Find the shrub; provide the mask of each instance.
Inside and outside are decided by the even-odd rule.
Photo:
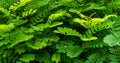
[[[106,63],[119,63],[120,61],[120,31],[120,24],[119,20],[120,18],[119,14],[120,9],[119,4],[120,0],[0,0],[0,63],[55,63]]]

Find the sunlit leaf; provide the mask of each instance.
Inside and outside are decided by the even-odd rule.
[[[58,63],[60,60],[60,54],[58,53],[54,53],[52,57],[52,61],[54,62],[55,60],[55,63]]]

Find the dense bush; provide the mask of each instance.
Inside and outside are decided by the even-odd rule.
[[[0,0],[0,63],[120,63],[120,26],[120,15],[120,4],[120,0]]]

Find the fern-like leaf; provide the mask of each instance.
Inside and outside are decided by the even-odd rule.
[[[4,16],[10,16],[11,13],[6,9],[5,9],[1,7],[0,6],[0,11],[6,15]]]
[[[104,42],[110,46],[120,46],[120,39],[119,41],[120,35],[119,36],[120,32],[115,32],[115,33],[108,35],[104,38]]]
[[[54,14],[52,14],[49,16],[48,21],[49,23],[53,23],[51,22],[63,16],[67,16],[70,17],[70,16],[65,10],[63,11],[64,10],[60,10],[58,11]]]
[[[85,16],[83,17],[87,19],[87,20],[77,18],[73,19],[73,21],[78,23],[84,27],[86,28],[90,28],[95,25],[106,21],[107,19],[114,16],[114,17],[118,17],[115,15],[108,15],[103,18],[92,18],[90,19]]]
[[[86,63],[104,63],[105,57],[106,56],[101,56],[101,54],[99,53],[95,53],[91,54],[88,58],[89,59],[84,62]]]
[[[67,55],[68,56],[71,58],[77,57],[78,56],[83,52],[83,48],[78,46],[75,46],[68,48]]]
[[[26,16],[34,14],[37,10],[30,9],[29,11],[26,11],[22,13],[22,17],[26,17]]]
[[[58,53],[54,53],[52,57],[52,61],[54,62],[55,60],[55,63],[58,63],[60,60],[60,54]]]
[[[58,30],[54,30],[55,33],[58,33],[68,35],[74,36],[78,36],[78,37],[82,35],[77,31],[70,28],[65,28],[67,27],[61,28],[63,27],[58,27]]]
[[[92,34],[96,33],[96,32],[100,31],[100,30],[107,29],[113,26],[114,22],[104,22],[104,23],[100,23],[100,24],[95,25],[86,31],[85,34],[83,35],[83,39],[84,41],[89,41],[90,39],[89,38],[91,38],[91,40],[96,40],[97,39],[97,37],[92,36]],[[84,37],[85,37],[85,40]],[[82,38],[82,37],[81,38]],[[93,38],[92,38],[93,37]],[[87,38],[88,38],[88,39]]]
[[[26,5],[27,3],[31,1],[32,0],[20,0],[20,2],[16,3],[13,4],[15,5],[11,5],[9,9],[15,11],[19,8]]]
[[[25,62],[29,62],[35,59],[35,55],[33,54],[26,54],[22,55],[22,57],[18,60]]]
[[[106,44],[101,40],[103,39],[99,40],[97,38],[97,40],[89,42],[82,43],[84,44],[82,46],[85,48],[101,48],[105,46],[107,46],[107,44]]]
[[[25,32],[23,32],[22,28],[18,30],[17,28],[14,32],[11,33],[10,36],[8,37],[10,39],[11,43],[10,46],[7,47],[10,48],[14,47],[16,45],[22,42],[26,41],[32,38],[33,37],[33,35],[27,35],[27,34],[25,34]],[[17,34],[17,37],[16,37]],[[11,38],[11,39],[10,38]]]

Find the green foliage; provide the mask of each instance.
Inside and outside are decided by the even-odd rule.
[[[67,56],[70,56],[68,57],[73,58],[79,56],[81,52],[82,53],[83,52],[83,48],[81,46],[81,48],[78,46],[75,46],[68,48]]]
[[[106,36],[104,39],[104,42],[110,46],[120,46],[120,39],[119,41],[120,34],[119,36],[120,32],[120,31],[117,30],[120,30],[119,27],[116,27],[116,29],[114,28],[115,29],[111,29],[111,34]]]
[[[26,54],[22,55],[22,57],[20,59],[20,61],[26,62],[30,62],[30,61],[35,59],[35,55],[33,54]]]
[[[19,8],[26,5],[27,3],[31,1],[32,0],[19,0],[21,1],[13,4],[15,5],[12,5],[8,8],[11,10],[15,11]]]
[[[65,28],[67,27],[61,28],[63,27],[58,27],[58,30],[53,31],[56,33],[59,33],[67,35],[76,36],[80,36],[79,32],[77,32],[77,31],[70,28]]]
[[[89,59],[84,62],[87,63],[103,63],[103,62],[105,58],[106,57],[101,56],[101,54],[99,53],[95,53],[91,55],[87,58]]]
[[[35,13],[37,11],[32,9],[31,9],[28,11],[26,11],[22,13],[22,17],[26,17],[27,16]]]
[[[54,62],[55,60],[55,63],[58,63],[60,60],[60,54],[58,53],[54,53],[52,57],[52,61]]]
[[[120,63],[120,38],[120,20],[120,13],[119,4],[120,0],[0,0],[0,63]]]

